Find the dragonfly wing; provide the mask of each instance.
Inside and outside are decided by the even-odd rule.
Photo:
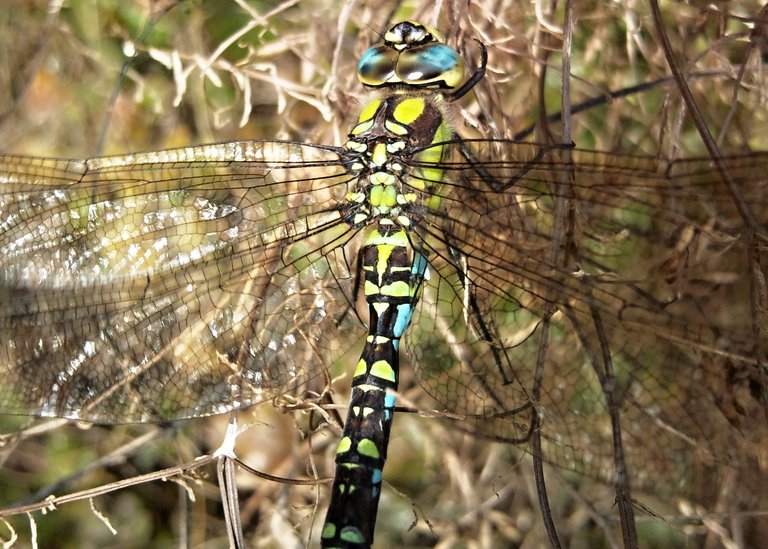
[[[723,451],[741,436],[732,411],[760,408],[760,397],[726,386],[726,378],[736,372],[744,388],[759,378],[758,341],[752,335],[749,272],[740,268],[748,251],[747,226],[708,160],[689,160],[666,164],[650,158],[620,156],[584,151],[566,151],[541,146],[481,141],[463,145],[443,167],[445,183],[440,189],[441,209],[426,214],[418,226],[423,248],[429,252],[431,274],[406,343],[420,383],[434,399],[433,407],[465,415],[473,431],[514,442],[530,431],[534,412],[539,414],[548,461],[610,479],[614,454],[611,414],[618,410],[630,465],[640,472],[655,466],[672,474],[670,463],[685,464],[679,456],[708,455],[728,460]],[[768,223],[768,155],[754,155],[726,159],[733,176],[761,224]],[[718,305],[727,299],[729,316],[721,315]],[[741,402],[729,402],[722,396],[740,393]],[[748,414],[744,414],[743,425],[751,424]],[[573,163],[560,155],[571,154]]]
[[[3,412],[75,418],[110,423],[158,421],[208,415],[254,404],[289,390],[317,374],[345,349],[362,327],[350,308],[355,263],[344,245],[353,235],[334,206],[350,181],[334,149],[283,142],[245,142],[220,144],[84,161],[68,161],[8,156],[0,158],[0,270],[0,373],[5,381],[0,389],[0,408]]]

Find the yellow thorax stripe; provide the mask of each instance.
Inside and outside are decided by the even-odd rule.
[[[382,103],[382,99],[378,98],[372,100],[366,104],[360,113],[358,120],[358,123],[364,122],[369,120],[373,118]]]
[[[412,98],[407,98],[399,102],[396,106],[393,112],[393,118],[398,122],[405,125],[410,124],[420,117],[424,111],[426,106],[425,99],[422,97],[416,97]]]

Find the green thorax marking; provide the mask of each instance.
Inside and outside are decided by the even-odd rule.
[[[357,123],[351,132],[346,148],[360,156],[351,168],[360,175],[359,189],[348,194],[347,200],[358,205],[354,220],[354,224],[362,224],[373,218],[407,227],[411,226],[411,217],[419,208],[436,209],[440,207],[440,198],[435,195],[444,172],[438,167],[445,151],[444,147],[436,144],[449,140],[453,133],[439,106],[441,100],[438,96],[396,94],[391,96],[372,100],[363,108]],[[436,164],[434,168],[407,169],[402,160],[409,158],[420,163]],[[414,154],[409,152],[427,147]]]

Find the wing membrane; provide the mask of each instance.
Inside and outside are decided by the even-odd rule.
[[[747,250],[747,228],[707,159],[668,163],[653,159],[482,139],[448,145],[448,160],[421,173],[443,175],[436,189],[441,205],[422,210],[411,238],[429,257],[431,274],[404,342],[419,381],[433,399],[429,406],[462,418],[467,429],[503,440],[525,443],[539,419],[549,461],[604,477],[613,458],[606,367],[614,378],[610,396],[620,402],[630,465],[669,464],[669,453],[682,448],[712,455],[737,431],[722,426],[734,422],[732,411],[754,406],[756,401],[714,402],[713,396],[729,388],[721,373],[730,369],[747,379],[757,374],[747,273],[734,270]],[[354,312],[357,233],[343,220],[340,205],[353,184],[336,149],[284,142],[251,142],[225,144],[81,161],[3,157],[0,240],[3,281],[2,335],[5,384],[0,397],[6,412],[73,417],[104,422],[151,421],[206,415],[259,402],[291,389],[319,374],[361,336],[363,325]],[[729,168],[761,223],[766,223],[766,154],[727,158]],[[715,372],[711,384],[685,382],[703,371]],[[662,451],[639,440],[649,432],[664,442]],[[723,297],[730,299],[727,319],[716,310]]]
[[[354,237],[335,206],[350,180],[333,149],[282,142],[242,142],[81,161],[65,161],[6,156],[0,162],[1,186],[0,263],[3,275],[0,321],[3,385],[0,396],[4,412],[68,417],[103,422],[157,421],[206,415],[256,403],[288,390],[323,371],[329,360],[343,352],[360,326],[354,315],[347,315],[351,300],[355,246],[346,246]]]
[[[537,413],[549,461],[610,479],[614,457],[610,406],[619,406],[631,470],[665,469],[667,474],[680,473],[693,456],[727,460],[722,450],[743,442],[733,409],[760,409],[760,394],[731,401],[722,395],[734,393],[723,372],[738,372],[743,379],[759,380],[760,341],[753,336],[749,272],[737,269],[750,249],[749,230],[709,160],[697,159],[666,163],[654,159],[508,142],[477,141],[455,145],[443,168],[445,183],[439,190],[443,209],[425,212],[418,229],[419,246],[429,252],[431,275],[405,343],[420,383],[434,400],[428,406],[467,417],[475,431],[504,440],[519,441],[529,436]],[[768,154],[726,158],[733,176],[760,223],[768,224]],[[700,379],[704,371],[713,374],[709,382]],[[746,413],[742,425],[755,423]],[[727,316],[719,307],[728,302]]]

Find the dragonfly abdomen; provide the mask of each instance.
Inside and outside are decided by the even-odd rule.
[[[399,374],[398,348],[400,339],[410,320],[426,270],[426,262],[421,254],[411,247],[406,231],[391,224],[382,223],[372,231],[361,250],[364,291],[369,311],[369,330],[364,349],[354,374],[348,415],[336,457],[337,469],[328,513],[322,535],[324,547],[368,547],[372,542],[383,469],[394,410]]]

